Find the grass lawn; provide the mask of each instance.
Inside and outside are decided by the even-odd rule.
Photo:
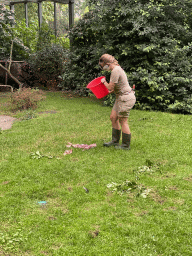
[[[41,102],[35,111],[26,111],[13,113],[9,111],[9,93],[0,95],[0,114],[10,115],[18,119],[9,130],[0,131],[0,255],[28,255],[32,256],[43,255],[106,255],[145,256],[172,255],[177,256],[192,255],[192,139],[192,116],[157,112],[151,112],[132,110],[130,115],[129,122],[132,133],[131,151],[118,150],[103,147],[103,142],[111,140],[111,124],[109,118],[111,108],[102,106],[101,102],[92,98],[80,98],[70,97],[60,92],[46,92],[46,100]],[[96,143],[97,147],[85,150],[74,148],[72,154],[63,156],[64,150],[69,150],[66,146],[68,142],[76,144],[89,144]]]

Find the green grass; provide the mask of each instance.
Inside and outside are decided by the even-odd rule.
[[[191,145],[192,135],[191,124],[192,116],[157,112],[151,112],[132,110],[130,115],[129,122],[132,133],[131,151],[118,150],[103,147],[103,142],[111,139],[111,124],[109,118],[111,108],[102,106],[101,102],[90,98],[70,98],[59,92],[55,93],[48,92],[46,100],[41,102],[34,113],[35,118],[31,119],[25,118],[30,113],[26,111],[13,113],[9,109],[9,93],[0,97],[0,114],[10,115],[18,118],[10,130],[1,131],[0,138],[0,255],[108,255],[145,256],[172,255],[177,256],[192,255],[192,240],[191,236],[192,226],[192,149]],[[139,187],[123,194],[112,191],[107,185],[113,182],[121,184],[126,180],[135,181],[140,186],[151,190],[145,199],[141,195],[136,197]],[[71,155],[63,155],[68,142],[89,144],[96,143],[98,147],[88,150],[74,149]],[[43,157],[39,159],[32,159],[30,154],[38,151],[43,155],[50,155],[54,158]],[[143,169],[150,161],[152,166],[149,171],[138,172],[139,168]],[[41,206],[38,201],[46,201],[47,205]],[[83,187],[89,189],[88,194]]]

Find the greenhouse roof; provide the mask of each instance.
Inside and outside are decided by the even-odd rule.
[[[27,3],[31,2],[36,3],[45,1],[49,1],[50,3],[50,1],[58,3],[68,4],[70,3],[74,3],[75,0],[0,0],[0,4],[10,5],[12,4]]]

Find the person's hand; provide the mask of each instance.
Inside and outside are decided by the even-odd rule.
[[[103,77],[101,80],[101,84],[102,82],[104,84],[106,81],[105,77],[104,79]]]

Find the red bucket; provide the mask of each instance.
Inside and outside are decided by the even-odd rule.
[[[87,86],[87,88],[89,88],[94,94],[98,99],[102,98],[108,95],[109,93],[108,89],[105,86],[101,81],[102,78],[105,78],[105,76],[101,76],[103,77],[99,77],[91,81]]]

